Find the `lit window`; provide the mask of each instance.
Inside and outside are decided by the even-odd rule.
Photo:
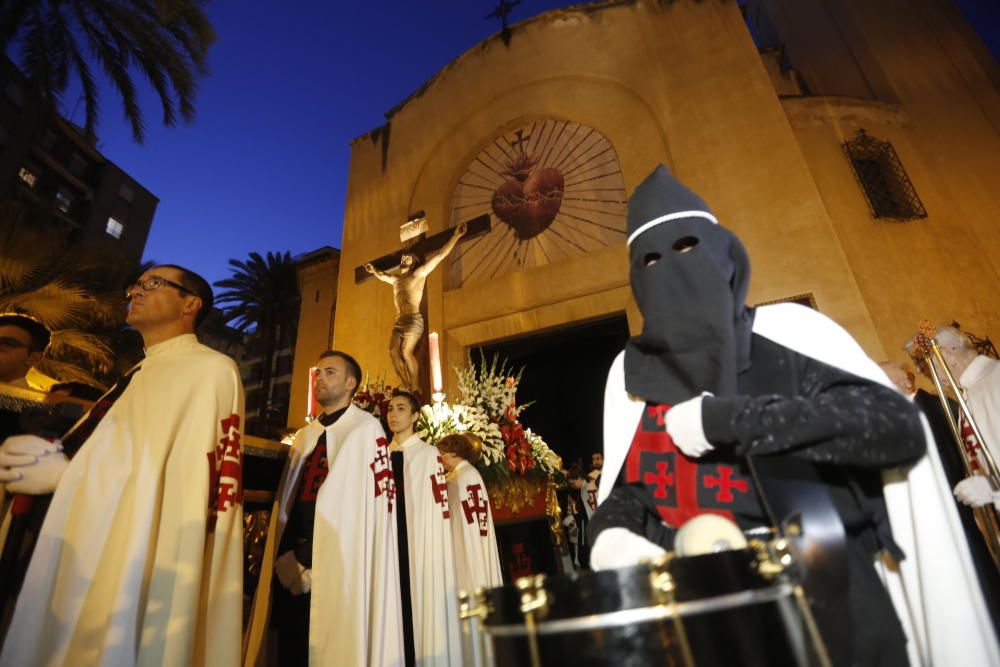
[[[34,188],[38,179],[38,174],[26,167],[21,167],[18,174],[20,179],[29,187]]]
[[[112,217],[108,219],[105,232],[109,235],[117,239],[120,239],[124,229],[123,223]]]
[[[64,213],[69,213],[74,201],[72,194],[63,188],[59,188],[56,193],[55,198],[55,204],[58,209]]]
[[[127,183],[123,183],[119,189],[119,197],[125,201],[131,204],[134,200],[134,191]]]

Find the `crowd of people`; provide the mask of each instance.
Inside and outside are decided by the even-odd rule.
[[[399,391],[389,403],[388,428],[351,402],[363,376],[359,363],[345,351],[328,350],[317,359],[313,390],[322,412],[294,436],[272,509],[263,565],[245,632],[242,621],[242,383],[233,360],[200,344],[193,332],[212,307],[212,291],[201,277],[177,265],[150,268],[129,289],[128,321],[143,337],[146,355],[59,440],[21,433],[0,445],[0,493],[6,507],[0,544],[18,546],[4,570],[17,574],[18,586],[4,588],[0,665],[462,665],[457,592],[503,584],[487,489],[475,465],[483,444],[472,434],[453,434],[430,446],[415,433],[420,404],[413,394]],[[915,373],[895,364],[876,365],[846,331],[815,310],[793,304],[747,307],[751,262],[737,235],[720,224],[708,205],[661,166],[636,188],[627,209],[630,280],[644,325],[611,367],[605,392],[604,451],[570,471],[564,523],[575,568],[622,568],[667,554],[684,522],[703,514],[721,515],[749,533],[774,527],[791,514],[837,516],[843,546],[840,559],[819,559],[811,574],[844,582],[821,602],[836,618],[815,614],[834,666],[1000,665],[996,627],[997,573],[965,507],[1000,506],[1000,494],[987,478],[953,465],[957,448],[941,425],[941,402],[915,390]],[[1000,443],[1000,362],[978,354],[960,333],[938,331],[946,363],[963,388],[986,441],[968,444],[975,457]],[[45,331],[30,316],[0,316],[0,380],[16,386],[46,348]]]

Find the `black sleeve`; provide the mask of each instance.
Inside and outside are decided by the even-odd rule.
[[[706,438],[717,447],[733,447],[737,456],[785,453],[815,462],[872,467],[892,467],[917,460],[925,451],[924,436],[917,409],[911,402],[894,390],[809,358],[797,355],[800,396],[769,395],[726,397],[704,397],[702,405],[702,419]]]
[[[619,482],[612,490],[607,499],[599,505],[589,522],[588,531],[589,544],[593,545],[598,535],[605,529],[616,527],[624,528],[668,550],[672,549],[676,530],[663,523],[651,502],[648,491],[640,484],[627,484]]]

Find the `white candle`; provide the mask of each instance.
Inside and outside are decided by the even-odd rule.
[[[315,405],[316,407],[314,392],[314,383],[317,373],[317,369],[314,367],[309,369],[309,376],[307,398],[307,421],[315,416]]]
[[[432,393],[440,393],[442,390],[442,377],[439,346],[439,335],[435,332],[430,332],[428,339],[428,344],[431,372]]]

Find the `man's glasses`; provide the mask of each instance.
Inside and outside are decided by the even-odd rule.
[[[144,291],[152,291],[158,289],[164,285],[170,286],[192,296],[197,296],[194,292],[180,284],[169,280],[160,276],[152,276],[143,280],[138,280],[127,288],[125,293],[126,299],[132,299],[135,288],[140,288]]]
[[[0,337],[0,350],[9,351],[24,348],[30,348],[30,344],[24,343],[16,339],[8,337]]]

